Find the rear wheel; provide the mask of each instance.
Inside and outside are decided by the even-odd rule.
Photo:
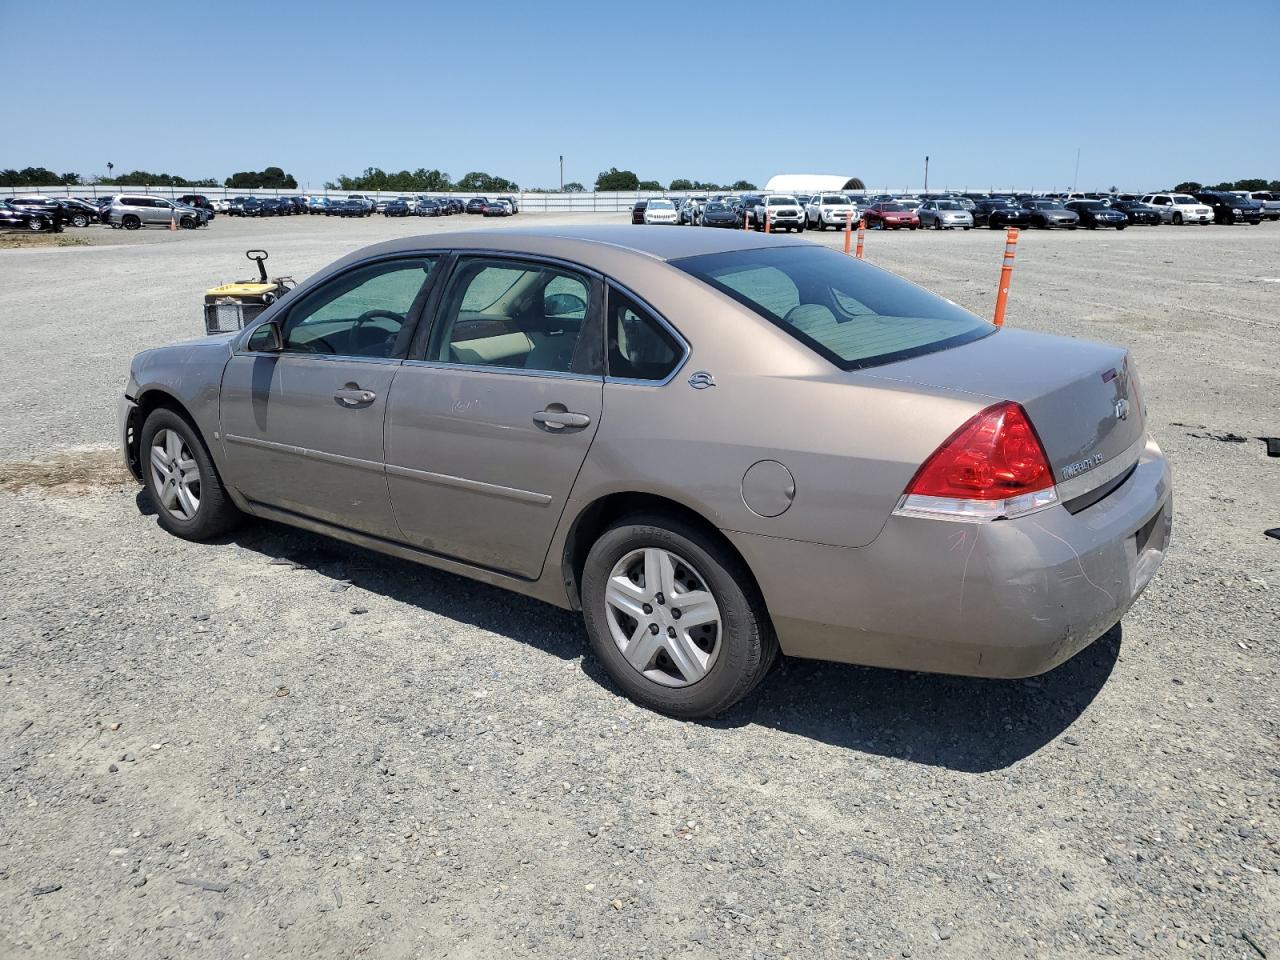
[[[121,221],[122,226],[127,230],[138,230],[141,226],[141,220],[135,215],[125,215]]]
[[[205,540],[222,534],[240,522],[243,516],[231,501],[222,484],[205,445],[189,422],[174,410],[162,407],[151,411],[144,424],[141,437],[141,457],[145,485],[156,509],[160,525],[170,533],[188,540]]]
[[[736,556],[701,530],[662,515],[637,515],[619,521],[599,538],[588,555],[582,581],[584,617],[592,647],[617,685],[636,702],[662,713],[687,718],[714,716],[740,701],[765,676],[778,650],[765,607],[746,568]]]
[[[38,217],[33,217],[28,222],[28,229],[33,232],[42,232],[47,228],[48,222],[42,218]]]

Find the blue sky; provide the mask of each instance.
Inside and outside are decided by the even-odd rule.
[[[712,2],[570,3],[301,2],[200,4],[0,0],[0,22],[31,56],[5,79],[6,129],[0,167],[39,165],[86,175],[139,168],[202,178],[278,164],[309,186],[367,167],[443,169],[455,178],[478,169],[531,186],[554,186],[562,153],[566,178],[590,185],[599,171],[615,165],[665,183],[674,178],[764,181],[779,171],[859,175],[873,187],[919,186],[928,153],[931,186],[1069,188],[1080,147],[1079,189],[1156,187],[1187,179],[1280,178],[1280,34],[1276,0],[1214,5],[1136,0],[1102,3],[792,3]]]

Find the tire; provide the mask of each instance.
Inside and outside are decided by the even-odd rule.
[[[193,229],[196,225],[194,220],[189,216],[184,216],[179,221],[179,226],[184,229]]]
[[[972,228],[969,226],[964,226],[962,229],[967,232],[968,231]]]
[[[87,214],[81,213],[76,213],[71,219],[72,225],[78,228],[85,228],[90,225],[90,220]]]
[[[1183,225],[1183,218],[1181,213],[1174,213],[1172,219],[1172,223],[1175,225]]]
[[[32,232],[42,232],[46,229],[47,221],[39,217],[32,217],[28,222],[28,229]]]
[[[1126,225],[1117,225],[1116,230],[1118,231],[1116,232],[1122,231],[1126,229]]]
[[[141,220],[135,215],[125,215],[120,222],[125,230],[136,230],[141,228]]]
[[[652,710],[679,718],[712,717],[739,702],[763,679],[776,657],[777,645],[764,604],[745,565],[726,548],[698,529],[663,515],[636,515],[624,518],[603,533],[588,553],[582,581],[583,612],[591,647],[613,680],[629,698]],[[642,575],[627,592],[611,591],[653,624],[662,637],[661,623],[669,623],[662,645],[640,629],[639,621],[606,602],[606,591],[612,582],[623,582],[620,569],[643,571],[654,554],[670,561],[663,578],[670,581],[656,603],[651,602],[656,593],[645,588]],[[695,638],[681,631],[685,643],[664,645],[679,619],[668,612],[680,609],[666,600],[680,598],[673,586],[706,591],[715,616],[714,627],[703,624]],[[651,650],[644,673],[627,659],[622,646],[644,642],[639,655]],[[668,650],[683,650],[684,662],[679,666]],[[689,682],[685,670],[697,677]]]
[[[1068,224],[1067,229],[1071,231],[1078,229],[1078,224]]]
[[[173,535],[192,541],[201,541],[221,535],[242,521],[243,515],[230,500],[205,445],[192,425],[181,415],[169,408],[159,407],[148,415],[142,429],[140,453],[145,486],[155,508],[160,526]],[[169,465],[190,464],[179,471],[183,476],[195,478],[169,488],[162,478],[162,468],[152,449],[158,442],[161,456],[167,455]]]

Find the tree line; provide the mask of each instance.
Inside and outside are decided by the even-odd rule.
[[[673,180],[665,187],[657,180],[641,180],[637,174],[629,170],[620,170],[615,166],[597,175],[595,186],[596,192],[625,192],[641,190],[660,190],[683,191],[697,190],[706,191],[722,190],[745,191],[759,189],[756,185],[746,180],[738,180],[731,184],[719,184],[680,178]]]
[[[1174,192],[1195,194],[1204,190],[1219,191],[1255,191],[1280,192],[1280,180],[1267,180],[1259,178],[1226,181],[1208,186],[1195,181],[1187,181],[1178,184],[1173,188]]]
[[[327,190],[349,190],[403,192],[446,192],[505,193],[519,192],[520,188],[518,184],[506,178],[478,171],[470,172],[454,182],[448,173],[435,169],[419,168],[413,171],[388,172],[376,167],[368,167],[361,175],[353,176],[340,175],[335,180],[324,183]]]
[[[76,172],[58,173],[43,167],[29,167],[20,169],[0,169],[0,187],[35,187],[53,185],[77,186],[90,185],[144,185],[210,188],[220,186],[215,178],[188,178],[177,175],[138,170],[118,175],[83,177]],[[229,188],[241,189],[258,188],[296,189],[298,185],[295,178],[278,167],[271,166],[262,171],[240,171],[225,179],[221,185]]]

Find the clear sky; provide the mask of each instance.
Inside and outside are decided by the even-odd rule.
[[[6,117],[0,167],[41,166],[88,175],[142,169],[196,178],[281,165],[305,187],[368,167],[442,169],[455,178],[477,169],[531,186],[555,186],[563,153],[566,179],[591,186],[598,171],[616,165],[651,180],[765,181],[776,172],[860,175],[871,187],[919,187],[930,154],[930,186],[1070,188],[1080,147],[1079,189],[1132,188],[1280,174],[1280,0],[1213,4],[1163,0],[1051,2],[785,3],[646,0],[628,3],[299,2],[147,3],[0,0],[0,21],[7,39],[21,38],[0,93]]]

